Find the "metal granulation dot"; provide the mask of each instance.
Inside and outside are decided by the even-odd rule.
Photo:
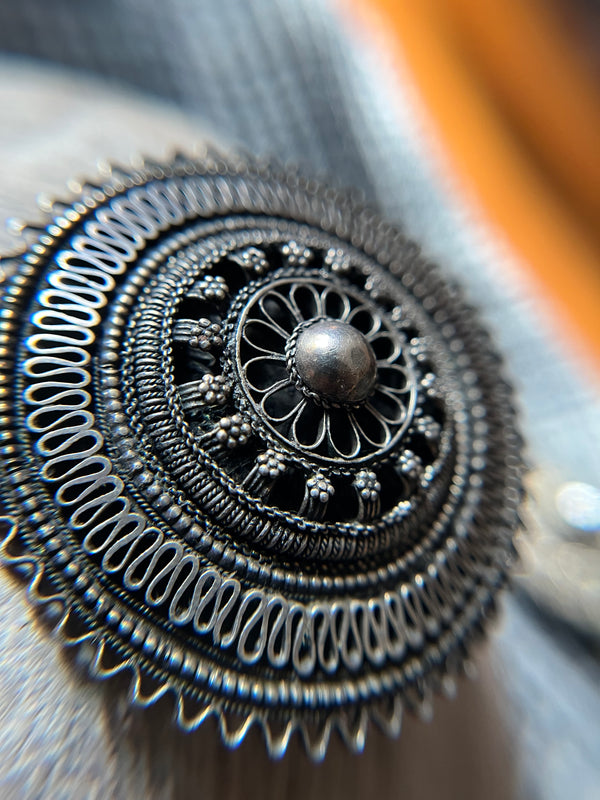
[[[34,566],[29,596],[60,598],[65,612],[57,627],[69,642],[94,641],[92,673],[103,678],[124,670],[131,674],[133,702],[145,705],[167,692],[175,696],[176,722],[187,731],[216,714],[224,742],[235,747],[253,724],[262,728],[269,753],[280,757],[297,731],[314,759],[324,758],[333,730],[354,750],[362,749],[369,720],[396,736],[403,712],[430,709],[431,694],[463,672],[473,645],[481,637],[512,562],[522,489],[521,441],[516,428],[512,396],[489,338],[454,286],[399,233],[349,197],[289,173],[249,162],[193,161],[179,155],[173,162],[117,172],[105,185],[87,185],[66,214],[63,204],[41,235],[38,228],[4,289],[0,346],[4,412],[0,422],[0,489],[7,525],[3,561]]]

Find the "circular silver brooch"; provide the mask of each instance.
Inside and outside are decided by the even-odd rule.
[[[489,617],[514,555],[513,538],[518,525],[522,466],[511,395],[490,340],[461,294],[401,233],[351,198],[287,171],[246,162],[193,161],[178,156],[172,163],[116,172],[105,185],[84,185],[82,195],[41,229],[5,287],[1,320],[1,490],[8,530],[3,547],[4,560],[31,570],[31,596],[41,603],[61,604],[59,627],[68,641],[93,644],[92,672],[100,677],[130,670],[135,703],[148,704],[171,692],[178,724],[188,730],[215,714],[225,742],[235,746],[254,723],[262,727],[270,754],[282,755],[293,732],[299,731],[312,757],[323,758],[332,731],[337,730],[354,750],[362,748],[369,719],[395,735],[404,709],[427,713],[433,691],[450,687]]]

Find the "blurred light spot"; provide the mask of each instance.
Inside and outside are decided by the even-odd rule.
[[[583,531],[594,532],[600,531],[600,489],[588,484],[580,482],[570,482],[562,485],[556,495],[556,506],[559,513],[566,523],[572,527]]]

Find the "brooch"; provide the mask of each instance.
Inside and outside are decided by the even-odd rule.
[[[146,705],[172,693],[178,726],[193,730],[209,715],[217,716],[224,742],[235,747],[251,725],[261,726],[269,753],[280,757],[294,732],[300,733],[312,758],[323,758],[333,730],[360,751],[370,720],[396,735],[405,709],[427,715],[434,691],[450,691],[490,617],[512,561],[522,493],[522,458],[511,393],[488,335],[456,287],[403,234],[351,197],[290,171],[249,161],[192,160],[178,155],[170,163],[114,172],[104,185],[85,184],[71,206],[57,205],[52,221],[40,230],[5,285],[0,322],[0,488],[6,531],[1,557],[28,574],[32,599],[61,606],[58,627],[67,643],[92,645],[91,674],[101,677],[129,671],[134,703]]]

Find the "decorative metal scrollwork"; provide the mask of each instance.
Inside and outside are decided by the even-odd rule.
[[[312,756],[323,757],[332,730],[337,728],[351,747],[361,749],[369,718],[397,733],[403,708],[420,708],[459,671],[492,608],[511,561],[521,493],[520,437],[515,429],[511,395],[486,334],[458,292],[404,237],[346,196],[250,163],[194,162],[180,156],[171,163],[117,174],[105,186],[89,186],[32,244],[5,289],[2,322],[2,496],[10,529],[2,549],[6,560],[35,564],[34,596],[64,605],[60,626],[66,637],[95,641],[94,672],[132,671],[135,700],[149,703],[168,690],[176,693],[178,724],[193,729],[209,714],[217,714],[225,741],[234,746],[253,723],[262,726],[270,753],[282,755],[293,732],[300,731]]]
[[[286,277],[267,279],[263,286],[249,285],[234,307],[234,316],[241,310],[237,333],[235,360],[240,369],[238,379],[257,418],[286,446],[332,464],[351,464],[381,455],[396,443],[410,422],[416,399],[416,382],[405,352],[409,346],[400,329],[386,319],[384,313],[339,280],[325,279],[308,271]]]

